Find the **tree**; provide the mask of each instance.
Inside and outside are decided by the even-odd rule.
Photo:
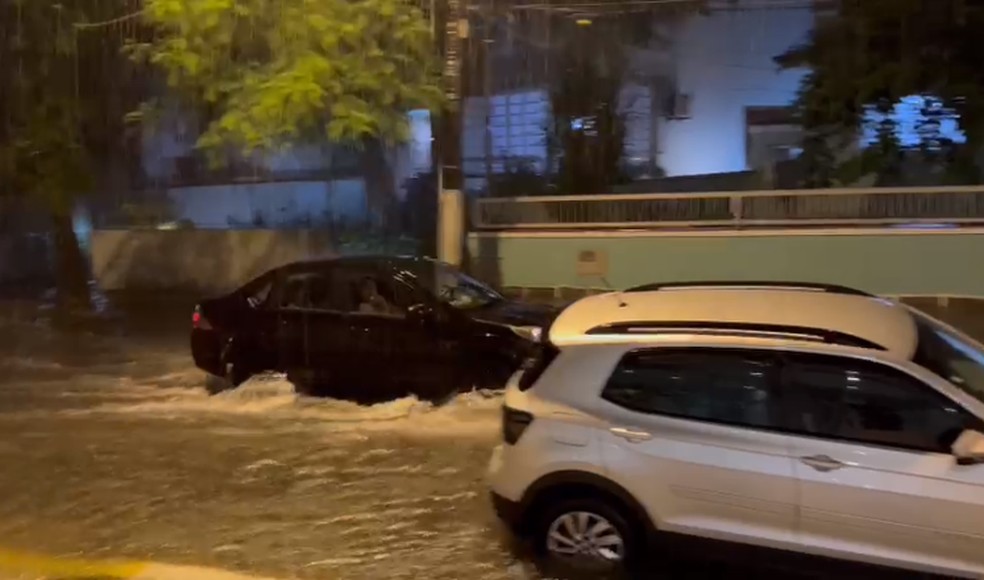
[[[386,179],[383,145],[408,138],[407,111],[418,108],[439,109],[444,101],[439,85],[439,69],[432,31],[420,8],[404,0],[146,0],[145,21],[160,32],[154,41],[133,47],[135,57],[147,60],[165,72],[169,87],[184,99],[187,110],[204,111],[205,125],[196,145],[219,164],[231,154],[251,158],[305,143],[330,141],[358,144],[369,161],[363,165],[371,204],[377,209],[391,202],[388,195],[372,195],[387,184],[372,186]]]
[[[958,118],[967,143],[952,143],[940,135],[938,123],[932,119],[921,128],[920,156],[945,165],[951,181],[977,183],[982,179],[976,159],[984,142],[984,70],[979,47],[979,31],[984,24],[984,5],[970,0],[843,0],[834,15],[820,17],[807,42],[775,58],[782,68],[809,67],[795,105],[807,133],[804,150],[809,176],[807,185],[824,186],[849,180],[863,173],[874,173],[881,178],[889,178],[899,170],[901,146],[887,118],[878,124],[876,144],[845,163],[838,162],[838,149],[857,137],[869,111],[887,113],[903,98],[915,95],[926,97],[929,116],[951,113]]]
[[[128,71],[118,51],[123,42],[123,34],[88,37],[88,23],[114,18],[125,12],[127,0],[4,0],[0,5],[0,62],[4,63],[0,83],[0,195],[21,198],[48,214],[54,250],[58,305],[67,310],[84,310],[90,306],[87,265],[71,221],[77,198],[105,182],[109,162],[120,149],[123,111],[114,114],[107,108],[129,93],[121,88],[116,95],[107,97],[108,92],[123,85]],[[106,122],[112,116],[120,122]]]

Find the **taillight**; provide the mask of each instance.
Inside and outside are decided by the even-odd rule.
[[[502,409],[502,433],[505,443],[512,445],[516,443],[534,419],[533,415],[527,412],[513,409],[504,405]]]
[[[211,329],[211,326],[207,319],[203,316],[200,306],[196,306],[193,312],[192,317],[192,324],[193,328],[207,330]]]

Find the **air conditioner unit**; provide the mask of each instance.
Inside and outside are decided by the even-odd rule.
[[[691,94],[675,92],[667,99],[665,115],[668,119],[675,120],[691,119]]]

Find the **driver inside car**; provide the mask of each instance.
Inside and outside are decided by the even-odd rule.
[[[358,309],[359,313],[376,314],[392,314],[396,311],[383,296],[379,293],[376,281],[369,277],[366,277],[361,281],[359,293],[360,303]]]

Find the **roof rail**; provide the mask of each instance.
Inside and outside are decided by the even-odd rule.
[[[693,333],[739,335],[757,334],[766,335],[792,335],[830,344],[883,351],[887,350],[884,346],[863,338],[848,333],[820,328],[762,323],[707,321],[638,321],[636,322],[622,322],[597,326],[587,331],[588,335],[612,335],[674,333],[678,334],[684,332]]]
[[[628,293],[688,288],[724,288],[747,289],[803,290],[823,292],[837,294],[873,297],[873,295],[861,290],[841,285],[810,282],[780,281],[713,281],[671,282],[646,284],[630,288],[624,291]]]

